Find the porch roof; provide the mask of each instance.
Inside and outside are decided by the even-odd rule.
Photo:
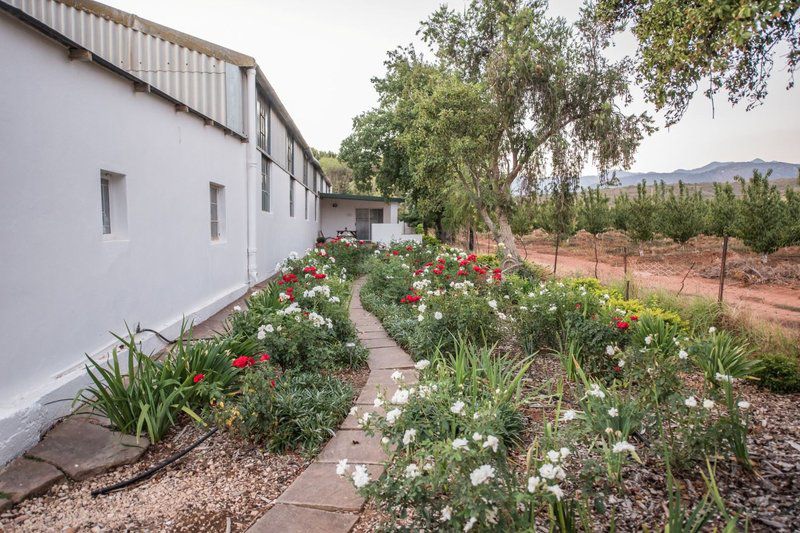
[[[394,197],[388,197],[342,193],[329,193],[323,192],[319,194],[321,198],[325,198],[345,200],[374,201],[384,203],[400,203],[404,202],[404,198]]]

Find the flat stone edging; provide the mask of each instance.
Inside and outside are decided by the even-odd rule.
[[[370,437],[358,426],[357,415],[348,415],[335,435],[316,458],[275,501],[274,505],[247,531],[255,533],[348,533],[356,523],[365,502],[348,478],[337,476],[335,469],[339,460],[346,458],[353,464],[365,464],[372,479],[382,475],[387,457],[377,436]],[[355,403],[360,412],[382,412],[373,405],[378,388],[385,389],[389,396],[398,387],[391,378],[393,371],[403,371],[406,383],[415,383],[418,379],[413,360],[388,336],[378,320],[361,306],[360,291],[366,278],[362,277],[354,282],[349,310],[350,318],[355,324],[359,339],[369,351],[368,363],[370,374]]]

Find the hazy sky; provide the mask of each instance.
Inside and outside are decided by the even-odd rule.
[[[309,143],[317,148],[335,150],[350,131],[353,117],[377,103],[369,78],[382,75],[386,51],[416,41],[415,33],[421,21],[442,2],[438,0],[303,0],[294,1],[252,0],[101,0],[118,8],[255,57]],[[786,92],[787,75],[783,62],[778,60],[770,84],[770,93],[765,104],[749,112],[743,106],[731,107],[723,97],[716,98],[716,113],[713,118],[710,100],[697,96],[682,121],[668,130],[662,127],[641,144],[632,171],[662,171],[698,167],[714,160],[750,160],[756,158],[800,163],[800,87]],[[550,3],[553,14],[573,19],[577,16],[579,1],[555,0]],[[629,53],[635,49],[635,41],[628,35],[619,39],[614,55]],[[448,2],[453,7],[463,7],[464,0]],[[637,93],[636,110],[645,109]]]

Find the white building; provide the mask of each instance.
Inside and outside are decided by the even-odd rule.
[[[34,443],[55,419],[70,411],[73,395],[85,384],[84,353],[103,359],[114,345],[110,331],[124,333],[126,326],[152,328],[167,336],[176,336],[184,317],[201,322],[274,273],[276,263],[292,252],[310,248],[320,233],[332,236],[356,219],[320,225],[324,209],[319,199],[331,186],[300,132],[253,58],[89,0],[0,0],[0,181],[2,185],[0,291],[0,466]],[[396,202],[362,198],[359,206],[379,206],[383,214],[375,236],[401,238]],[[139,334],[145,349],[158,349],[158,340],[150,334]]]

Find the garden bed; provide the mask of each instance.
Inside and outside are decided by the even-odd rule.
[[[533,273],[507,277],[492,264],[495,260],[448,249],[403,244],[377,253],[362,293],[363,306],[379,316],[388,332],[418,360],[429,360],[417,384],[384,401],[385,416],[372,417],[363,426],[398,450],[384,477],[360,486],[371,502],[355,529],[366,532],[382,522],[391,529],[517,530],[553,528],[564,531],[611,528],[627,531],[670,526],[673,530],[708,527],[790,531],[800,519],[796,502],[800,500],[800,395],[777,395],[749,383],[751,375],[777,390],[798,390],[798,362],[784,359],[768,364],[753,359],[745,340],[723,330],[724,324],[690,322],[676,312],[621,299],[621,295],[588,279],[542,280]]]

